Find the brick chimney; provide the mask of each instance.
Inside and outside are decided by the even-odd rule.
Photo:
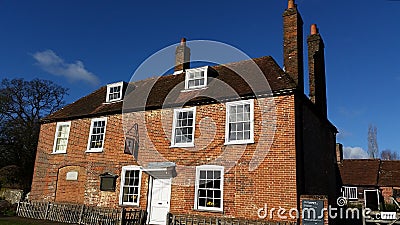
[[[298,88],[302,92],[304,92],[304,77],[303,54],[303,21],[297,9],[297,6],[294,2],[294,0],[288,0],[288,8],[284,11],[283,16],[283,26],[284,48],[283,52],[284,64],[285,71],[291,76],[296,83]]]
[[[190,67],[190,47],[189,49],[186,45],[186,39],[184,38],[182,38],[179,46],[177,46],[175,54],[175,66],[174,70],[175,72],[180,71],[191,68]]]
[[[343,145],[341,143],[337,143],[336,146],[336,162],[338,163],[342,163],[343,161]]]
[[[308,59],[309,81],[309,95],[310,99],[316,106],[321,113],[325,116],[327,116],[327,103],[326,92],[325,69],[324,48],[324,44],[317,27],[314,23],[311,26],[311,34],[307,37],[308,51]]]

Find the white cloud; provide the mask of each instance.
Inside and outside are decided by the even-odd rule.
[[[32,55],[35,60],[37,61],[37,65],[42,69],[47,72],[54,75],[61,76],[65,77],[72,81],[81,81],[79,80],[85,81],[96,86],[99,82],[99,78],[92,73],[86,70],[82,62],[78,60],[74,63],[67,63],[54,52],[51,50],[46,50],[41,52],[37,52]]]
[[[368,153],[363,149],[360,147],[343,147],[343,158],[346,159],[368,159],[369,157]]]

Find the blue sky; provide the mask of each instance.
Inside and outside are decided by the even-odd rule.
[[[102,85],[122,80],[128,81],[135,70],[145,59],[160,49],[178,42],[182,36],[190,40],[211,40],[223,42],[238,48],[252,57],[271,55],[282,66],[282,13],[287,5],[287,0],[221,1],[59,1],[14,1],[0,0],[0,78],[48,79],[70,89],[67,99],[68,104],[90,93]],[[326,45],[326,64],[328,104],[329,119],[342,131],[338,136],[339,141],[359,154],[362,149],[367,149],[367,136],[368,124],[373,123],[378,127],[378,143],[380,150],[389,149],[400,152],[400,119],[400,105],[398,99],[400,80],[400,1],[378,0],[359,1],[355,0],[322,1],[318,0],[297,0],[298,7],[303,17],[305,34],[308,35],[310,24],[317,23]],[[171,55],[171,66],[174,59]]]

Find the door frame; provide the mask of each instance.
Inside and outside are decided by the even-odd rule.
[[[366,192],[376,192],[377,196],[377,204],[378,204],[377,206],[378,210],[382,210],[380,208],[380,194],[379,189],[365,189],[364,192],[364,205],[366,209],[367,205]]]
[[[154,178],[154,177],[149,175],[148,196],[147,201],[147,213],[148,211],[147,218],[147,224],[150,224],[150,217],[152,212],[151,211],[152,194],[153,184],[154,179],[165,179],[165,180],[169,179],[170,181],[170,189],[171,189],[169,198],[168,211],[169,212],[171,204],[172,186],[172,178]]]

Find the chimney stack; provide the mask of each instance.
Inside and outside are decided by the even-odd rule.
[[[286,73],[290,75],[295,82],[299,90],[303,93],[304,91],[304,76],[303,53],[303,21],[297,9],[297,5],[295,4],[294,0],[288,0],[288,7],[283,14],[283,25],[284,48],[283,50],[284,66]]]
[[[309,81],[309,95],[310,99],[316,106],[321,113],[326,117],[327,115],[327,105],[326,90],[325,69],[324,48],[324,44],[317,27],[314,23],[311,26],[311,34],[307,37],[308,51],[308,59]]]
[[[190,47],[189,49],[186,45],[186,38],[182,38],[180,43],[181,44],[177,46],[175,54],[175,65],[174,70],[175,72],[179,71],[183,71],[190,68]]]
[[[339,143],[337,143],[336,146],[336,159],[337,163],[342,163],[343,161],[343,145]]]

